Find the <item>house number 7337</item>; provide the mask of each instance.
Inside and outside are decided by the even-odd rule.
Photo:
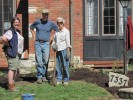
[[[109,75],[109,82],[119,86],[128,86],[128,84],[129,78],[123,75],[116,73],[114,73],[110,72]]]

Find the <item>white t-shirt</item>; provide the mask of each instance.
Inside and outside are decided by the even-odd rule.
[[[24,39],[22,35],[20,35],[17,31],[18,39],[18,53],[21,54],[22,54],[24,46],[23,47]],[[5,36],[8,40],[8,41],[11,40],[11,39],[13,35],[11,30],[9,30],[4,34]]]

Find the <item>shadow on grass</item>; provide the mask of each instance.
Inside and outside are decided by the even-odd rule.
[[[35,83],[37,79],[35,75],[35,73],[30,73],[32,74],[20,75],[22,74],[18,75],[18,78],[17,76],[16,81],[25,81],[31,83]]]
[[[30,73],[32,74],[20,75],[18,76],[16,80],[17,81],[23,81],[31,83],[36,83],[37,79],[36,77],[36,73]],[[46,73],[46,79],[49,80],[45,83],[48,83],[52,85],[53,86],[55,86],[55,81],[56,79],[55,78],[56,76],[53,77],[54,71],[48,71],[47,75]]]

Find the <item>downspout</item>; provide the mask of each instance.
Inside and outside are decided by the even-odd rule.
[[[70,62],[72,66],[74,63],[74,0],[70,0],[69,3],[70,1],[70,32],[71,36],[70,34],[71,38],[71,43],[72,47],[71,52],[71,62]]]

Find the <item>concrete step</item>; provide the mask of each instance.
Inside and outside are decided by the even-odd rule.
[[[21,74],[28,74],[36,72],[35,61],[35,60],[30,58],[29,60],[21,60],[21,62],[19,72]],[[49,62],[48,67],[48,71],[53,71],[55,66],[55,63],[53,59],[50,59]]]
[[[19,72],[21,74],[29,74],[35,72],[35,66],[32,61],[33,60],[21,60],[21,62]]]

